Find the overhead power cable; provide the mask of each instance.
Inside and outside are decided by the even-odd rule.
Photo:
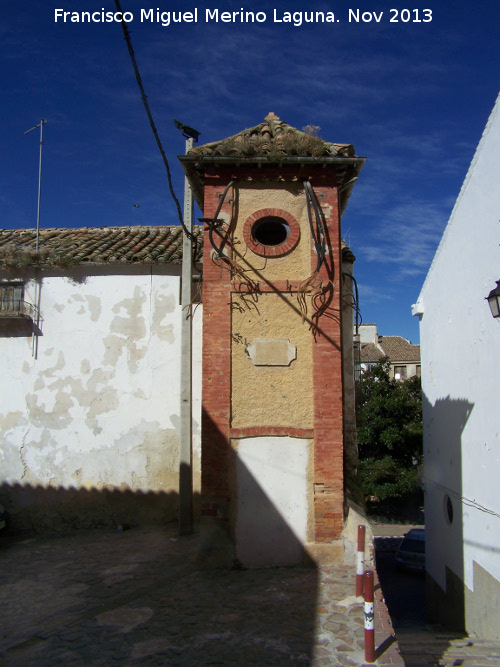
[[[429,483],[455,497],[459,501],[463,504],[467,506],[475,509],[487,514],[500,518],[500,514],[493,510],[482,505],[473,499],[470,499],[464,496],[450,488],[435,481],[431,477],[424,476],[423,479],[424,483]]]
[[[186,228],[184,221],[180,204],[177,198],[173,187],[171,174],[169,164],[154,122],[152,114],[147,98],[133,49],[130,34],[127,25],[123,18],[123,14],[119,0],[115,0],[115,4],[122,17],[121,24],[127,46],[134,70],[137,83],[139,87],[142,99],[149,121],[153,133],[164,163],[166,169],[170,194],[171,194],[176,206],[179,220],[185,234],[191,241],[195,241],[195,236]]]

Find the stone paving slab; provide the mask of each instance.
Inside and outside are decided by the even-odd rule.
[[[63,537],[16,539],[3,537],[0,546],[0,664],[5,665],[107,665],[111,664],[194,665],[341,665],[347,667],[364,664],[364,613],[362,600],[355,598],[355,568],[276,568],[234,571],[201,571],[196,569],[197,535],[177,538],[176,527],[166,529],[135,529],[121,533],[105,531],[80,532]],[[387,652],[379,657],[382,665],[389,656]],[[392,641],[391,650],[397,656],[397,646]],[[389,623],[384,630],[394,635]]]
[[[0,536],[0,664],[9,667],[68,665],[155,665],[204,666],[299,665],[355,667],[364,663],[364,612],[362,600],[355,597],[355,569],[346,567],[330,568],[272,568],[256,570],[201,571],[196,568],[197,535],[178,538],[175,527],[129,530],[121,533],[104,530],[82,531],[68,536],[19,539]],[[378,664],[404,665],[380,588],[376,588],[375,631]],[[428,662],[444,648],[434,645],[434,652],[423,652],[421,638],[411,644],[409,637],[405,638],[407,655],[427,661],[406,664],[460,664],[451,662]],[[445,647],[464,655],[472,647],[449,644]],[[476,667],[480,662],[459,663]],[[488,659],[486,666],[500,665]]]

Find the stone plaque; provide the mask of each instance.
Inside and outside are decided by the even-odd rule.
[[[289,340],[283,339],[256,339],[245,349],[254,365],[259,366],[289,366],[292,361],[296,359],[296,347],[290,344]]]

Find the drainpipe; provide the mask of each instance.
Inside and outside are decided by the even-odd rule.
[[[193,251],[191,238],[193,219],[193,196],[191,186],[187,177],[185,177],[184,198],[184,224],[189,234],[184,232],[183,239],[181,290],[181,355],[180,428],[179,492],[179,535],[186,535],[191,534],[193,530],[192,464],[192,321],[190,305],[192,301],[192,261]],[[193,146],[193,137],[186,138],[186,154]]]

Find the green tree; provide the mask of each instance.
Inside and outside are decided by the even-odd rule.
[[[356,418],[358,438],[360,479],[366,498],[373,496],[381,500],[396,499],[411,493],[419,488],[421,467],[423,455],[422,432],[422,402],[420,377],[414,376],[401,382],[390,378],[390,363],[386,357],[370,371],[364,373],[356,384]]]

